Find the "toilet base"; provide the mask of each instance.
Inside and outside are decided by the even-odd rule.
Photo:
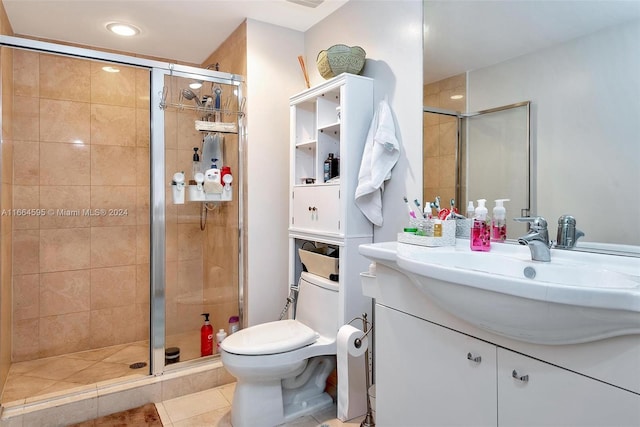
[[[281,380],[247,383],[238,379],[235,389],[231,413],[231,422],[234,427],[271,426],[276,426],[285,422],[282,400],[282,393]]]
[[[304,361],[298,369],[292,372],[288,378],[283,380],[278,379],[262,381],[244,381],[239,377],[236,385],[231,412],[231,419],[233,427],[276,426],[320,410],[333,405],[333,399],[324,391],[327,377],[335,367],[335,356],[321,356]]]
[[[318,411],[333,405],[333,400],[331,396],[326,393],[321,394],[303,402],[295,402],[284,406],[284,422],[288,422],[298,418]]]

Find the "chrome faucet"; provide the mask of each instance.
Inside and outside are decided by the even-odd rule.
[[[562,215],[558,220],[557,241],[554,247],[561,249],[572,249],[575,245],[578,239],[586,234],[576,228],[576,221],[574,217],[570,215]]]
[[[531,252],[532,260],[546,262],[550,262],[550,249],[552,245],[550,241],[547,226],[547,221],[542,217],[525,217],[523,218],[515,218],[514,220],[521,222],[527,222],[531,223],[529,232],[525,235],[517,239],[519,244],[528,246]]]

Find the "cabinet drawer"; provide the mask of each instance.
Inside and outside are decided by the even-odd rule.
[[[512,426],[597,426],[640,426],[640,396],[616,387],[511,351],[499,348],[498,353],[498,417],[499,425]]]
[[[340,214],[341,210],[340,189],[339,185],[310,185],[306,186],[293,187],[292,198],[292,208],[291,229],[312,232],[319,232],[337,234],[341,234]]]

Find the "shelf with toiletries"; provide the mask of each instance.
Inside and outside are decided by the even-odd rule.
[[[303,270],[300,254],[302,247],[308,247],[310,242],[317,248],[330,247],[338,253],[338,280],[340,291],[340,304],[339,323],[344,324],[365,312],[370,312],[371,299],[363,296],[359,286],[351,286],[359,281],[359,272],[368,266],[368,261],[358,253],[358,245],[372,242],[373,226],[355,205],[354,198],[358,175],[367,134],[373,115],[373,79],[351,74],[343,74],[290,97],[290,202],[289,209],[290,285],[296,285]],[[336,260],[324,260],[333,265]]]
[[[291,179],[290,230],[343,237],[353,234],[362,236],[373,234],[371,225],[360,211],[354,208],[354,196],[365,140],[373,114],[373,79],[350,74],[344,74],[290,97],[291,137]],[[354,210],[347,215],[346,208]]]
[[[161,110],[172,109],[183,111],[194,111],[195,130],[202,132],[215,132],[237,134],[239,129],[238,122],[244,115],[245,98],[239,98],[235,87],[211,83],[211,92],[201,89],[185,89],[172,90],[169,86],[164,86],[160,106]]]

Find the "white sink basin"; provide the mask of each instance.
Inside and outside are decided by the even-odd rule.
[[[525,246],[506,244],[493,244],[491,252],[471,252],[467,240],[459,239],[456,247],[431,248],[399,243],[380,243],[359,246],[361,254],[377,262],[381,262],[403,271],[421,291],[444,309],[476,326],[498,334],[523,341],[542,344],[567,344],[587,342],[625,334],[640,334],[640,258],[616,256],[572,251],[552,250],[550,263],[532,261],[529,249]]]

